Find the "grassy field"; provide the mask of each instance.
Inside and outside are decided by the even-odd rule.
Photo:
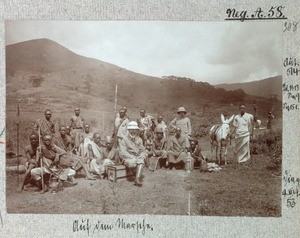
[[[130,181],[120,181],[116,183],[106,180],[89,181],[84,179],[82,174],[77,174],[78,185],[71,187],[66,184],[64,190],[56,194],[47,193],[43,194],[36,194],[31,188],[21,194],[15,192],[18,179],[16,173],[8,173],[6,182],[7,208],[8,213],[46,213],[77,214],[156,214],[179,215],[236,216],[248,216],[277,217],[281,215],[281,170],[269,170],[270,159],[263,155],[253,155],[250,164],[246,167],[238,165],[234,156],[232,144],[229,148],[228,160],[229,164],[223,167],[220,172],[205,173],[195,170],[189,174],[182,170],[159,170],[152,172],[147,169],[144,170],[144,183],[142,188],[135,187]],[[201,138],[200,143],[206,156],[211,157],[208,140]]]
[[[147,214],[202,215],[225,216],[281,216],[281,199],[280,195],[281,187],[281,169],[270,170],[271,158],[265,153],[260,153],[252,156],[251,163],[246,167],[238,166],[233,150],[233,145],[229,145],[228,156],[228,166],[222,166],[221,172],[205,173],[195,170],[189,174],[182,170],[158,170],[154,172],[144,169],[144,183],[142,188],[135,187],[130,181],[120,181],[116,183],[105,180],[87,181],[82,174],[77,174],[78,185],[71,187],[66,185],[65,189],[57,194],[46,193],[42,194],[37,194],[30,189],[20,194],[15,191],[18,181],[18,177],[16,173],[7,172],[6,184],[7,208],[8,213],[46,213],[79,214]],[[197,112],[193,115],[189,114],[194,131],[203,133],[198,134],[201,146],[206,156],[211,159],[215,156],[210,153],[210,146],[207,135],[208,130],[215,123],[220,123],[220,114],[225,112],[228,117],[237,112],[236,107],[228,106],[210,107],[205,113]],[[112,133],[113,128],[114,112],[110,112],[82,109],[82,114],[91,125],[93,132],[100,132],[103,138]],[[23,147],[28,144],[28,136],[32,130],[33,125],[36,119],[43,116],[43,111],[21,111],[20,119],[20,153],[23,154]],[[16,151],[16,111],[7,111],[6,133],[8,150]],[[57,127],[64,124],[69,124],[69,119],[73,113],[71,109],[63,112],[59,111],[52,111],[53,119]],[[167,123],[177,115],[173,112],[163,112],[164,119]],[[139,110],[128,108],[128,114],[131,119],[137,119]],[[281,128],[282,122],[278,116],[274,122],[274,128]],[[7,159],[7,166],[17,164],[16,159]],[[21,164],[25,162],[24,156],[20,158]],[[150,112],[154,117],[159,114]],[[267,123],[262,119],[264,128]],[[264,131],[257,130],[256,134]]]

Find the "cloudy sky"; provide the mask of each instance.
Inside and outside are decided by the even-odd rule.
[[[243,82],[257,80],[281,74],[281,36],[282,28],[280,22],[172,22],[109,22],[49,21],[6,21],[6,45],[39,38],[48,38],[66,47],[70,50],[78,54],[108,62],[139,73],[160,77],[168,75],[173,75],[192,78],[198,81],[205,81],[211,84]]]

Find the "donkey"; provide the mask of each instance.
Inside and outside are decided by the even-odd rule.
[[[227,156],[227,145],[229,141],[231,136],[230,131],[230,124],[232,121],[234,117],[234,115],[232,115],[229,119],[225,119],[224,115],[222,113],[221,116],[222,125],[213,125],[211,128],[209,132],[209,137],[211,145],[211,153],[213,153],[213,148],[216,147],[216,159],[220,165],[223,158],[223,153],[221,152],[225,152],[224,155],[225,165],[227,165],[226,154]]]

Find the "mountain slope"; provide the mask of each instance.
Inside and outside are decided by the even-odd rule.
[[[242,83],[230,84],[223,84],[215,85],[216,88],[222,88],[226,90],[234,90],[241,89],[247,93],[247,94],[261,97],[265,97],[267,98],[272,94],[276,94],[277,98],[281,100],[282,96],[282,76],[274,76],[276,77],[272,77],[257,81],[251,82]]]
[[[55,42],[47,39],[37,39],[6,46],[6,51],[7,109],[14,108],[17,100],[21,98],[22,106],[25,110],[43,110],[46,108],[54,108],[57,110],[72,110],[73,106],[78,106],[82,108],[88,108],[93,110],[112,111],[114,107],[115,97],[115,85],[118,84],[118,106],[124,105],[137,111],[141,108],[151,111],[173,111],[182,105],[186,107],[188,111],[202,111],[203,105],[209,103],[216,104],[223,102],[228,104],[237,102],[245,98],[245,93],[239,89],[237,92],[228,92],[221,88],[216,88],[207,83],[200,82],[187,78],[172,76],[160,78],[139,74],[123,68],[102,61],[81,56],[76,54]],[[246,96],[247,101],[253,100],[250,96]]]

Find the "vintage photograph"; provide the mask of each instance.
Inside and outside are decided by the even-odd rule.
[[[9,20],[5,22],[6,92],[6,207],[8,213],[53,214],[130,214],[220,216],[281,217],[282,131],[282,22],[188,22],[166,21],[62,21]]]

